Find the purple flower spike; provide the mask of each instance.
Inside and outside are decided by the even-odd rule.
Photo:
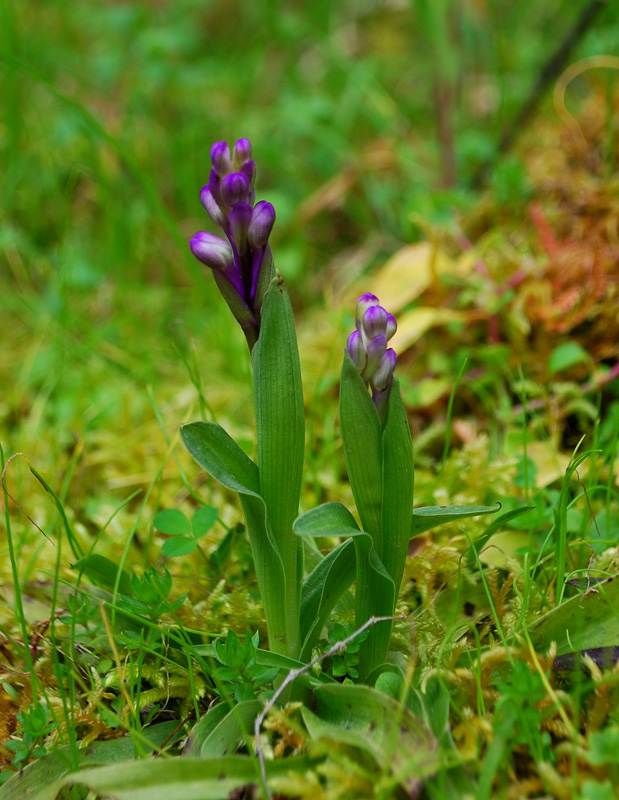
[[[207,185],[202,188],[200,200],[212,220],[225,234],[227,241],[209,233],[201,232],[192,237],[190,247],[195,257],[215,271],[216,283],[237,320],[241,325],[251,351],[259,336],[262,301],[274,273],[272,254],[268,242],[275,220],[275,211],[270,203],[261,201],[254,206],[256,166],[252,158],[252,147],[249,139],[243,138],[236,142],[231,155],[227,142],[216,142],[211,149],[212,167]]]
[[[396,352],[391,348],[387,349],[388,340],[393,336],[397,328],[395,317],[384,309],[375,295],[368,293],[359,296],[356,312],[356,330],[349,336],[346,348],[347,353],[355,365],[363,380],[372,390],[372,398],[380,416],[384,420],[396,362]]]

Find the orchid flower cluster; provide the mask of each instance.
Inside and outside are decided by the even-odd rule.
[[[237,140],[231,155],[227,142],[216,142],[211,149],[212,168],[208,184],[202,188],[199,199],[214,223],[224,232],[226,239],[203,231],[196,233],[189,245],[195,257],[212,270],[217,284],[232,312],[242,328],[251,351],[258,337],[263,297],[272,277],[273,265],[272,254],[268,241],[275,222],[275,210],[268,201],[255,202],[255,185],[256,169],[249,140],[245,138]]]
[[[231,154],[226,142],[216,142],[211,151],[213,169],[199,199],[227,238],[197,232],[190,244],[194,256],[212,269],[215,281],[246,336],[251,353],[256,421],[256,460],[251,460],[220,425],[208,420],[181,426],[182,441],[201,466],[222,484],[237,493],[243,509],[264,609],[270,650],[287,657],[287,664],[306,665],[338,603],[355,582],[355,622],[360,628],[377,616],[383,620],[374,625],[359,650],[359,679],[371,683],[385,666],[391,633],[391,623],[406,561],[410,538],[444,522],[497,510],[493,507],[430,507],[413,510],[414,469],[411,433],[395,373],[396,353],[388,345],[398,325],[374,294],[362,294],[356,306],[356,326],[344,349],[340,386],[340,422],[343,450],[358,519],[341,503],[326,503],[299,516],[305,437],[305,414],[298,348],[291,306],[284,283],[274,266],[268,241],[276,217],[272,205],[263,201],[255,203],[255,168],[248,139],[238,140]],[[338,536],[343,541],[324,557],[313,539]]]
[[[393,374],[396,363],[396,352],[391,348],[387,348],[387,343],[396,332],[397,324],[395,317],[380,306],[378,298],[369,292],[359,298],[356,311],[356,329],[348,338],[346,350],[366,383],[371,387],[373,400],[379,412],[383,417],[393,379]]]

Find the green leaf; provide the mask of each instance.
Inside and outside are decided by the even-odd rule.
[[[378,413],[365,384],[348,354],[344,353],[340,384],[340,421],[345,461],[351,487],[363,529],[373,536],[378,546],[381,529],[382,481],[382,431]]]
[[[260,494],[258,469],[254,463],[241,449],[220,425],[207,421],[200,421],[181,426],[181,437],[187,449],[199,464],[223,485],[239,494],[247,525],[258,582],[265,610],[270,648],[276,652],[288,652],[286,604],[281,601],[286,595],[286,583],[281,556],[270,526],[265,503]]]
[[[209,532],[213,526],[217,518],[218,514],[218,509],[210,506],[203,506],[194,513],[192,520],[192,528],[194,537],[197,539],[201,538]]]
[[[355,580],[356,568],[356,557],[354,543],[350,539],[338,546],[317,564],[305,581],[301,595],[301,635],[303,643],[300,660],[305,661],[309,659],[323,627],[339,599]],[[353,516],[347,508],[340,503],[326,503],[303,514],[295,520],[293,527],[295,533],[299,536],[318,538],[325,536],[350,536],[359,532],[359,528]]]
[[[262,710],[263,704],[257,700],[248,700],[236,705],[231,709],[227,704],[219,704],[224,706],[228,712],[223,716],[221,711],[217,712],[215,725],[209,718],[210,714],[219,707],[217,706],[198,721],[192,730],[184,750],[184,755],[203,758],[220,757],[234,754],[242,744],[249,740],[253,732],[254,721]]]
[[[300,535],[315,538],[323,536],[350,536],[355,546],[356,606],[356,622],[359,627],[371,616],[390,616],[393,612],[395,601],[395,591],[393,581],[385,569],[374,547],[372,537],[364,531],[360,531],[352,514],[341,503],[327,503],[304,514],[295,521],[295,532]],[[361,671],[362,678],[379,663],[384,661],[387,653],[391,627],[390,622],[382,622],[372,627],[370,634],[361,651]],[[324,607],[317,598],[320,577],[323,573],[318,572],[307,590],[303,621],[304,628],[307,632],[308,644],[315,639],[318,623],[312,622],[311,609],[317,609],[316,613],[323,616],[328,602],[333,601],[333,595],[326,594]],[[349,578],[352,568],[349,561],[352,553],[341,544],[336,552],[338,557],[324,566],[324,574],[328,575],[330,568],[335,568],[331,586],[338,592]],[[309,654],[304,643],[304,656]]]
[[[281,277],[277,276],[271,283],[263,302],[259,337],[252,353],[260,493],[264,500],[275,540],[280,553],[285,577],[285,584],[279,598],[287,623],[287,652],[295,657],[300,650],[299,631],[299,617],[302,559],[301,541],[292,533],[292,525],[298,514],[301,488],[305,441],[305,414],[298,348],[291,305]]]
[[[192,553],[198,546],[195,539],[184,536],[178,536],[180,537],[167,540],[163,543],[161,550],[163,555],[170,558],[174,558]]]
[[[615,645],[619,642],[619,576],[594,585],[594,590],[573,597],[559,605],[533,624],[529,630],[533,644],[539,651],[545,651],[554,640],[557,644],[557,655],[580,651],[585,649]]]
[[[180,431],[184,445],[197,462],[211,475],[222,484],[240,494],[254,495],[260,497],[260,486],[257,466],[240,448],[221,426],[209,421],[200,421],[182,425]]]
[[[255,757],[239,756],[229,756],[208,759],[192,758],[177,758],[153,760],[132,761],[70,774],[47,787],[38,787],[27,800],[55,800],[64,787],[77,786],[110,800],[222,800],[240,788],[259,781],[259,767]],[[267,778],[297,772],[303,774],[315,767],[318,761],[307,756],[287,759],[266,760]],[[10,800],[24,800],[23,796],[12,794]],[[7,800],[1,789],[0,800]]]
[[[59,790],[56,782],[70,771],[75,751],[71,745],[53,751],[27,766],[20,772],[12,776],[5,785],[0,788],[0,800],[55,800]],[[82,750],[76,751],[79,766],[113,764],[134,759],[135,745],[131,737],[125,736],[117,739],[92,743]],[[143,733],[153,746],[161,745],[177,728],[177,721],[170,721],[142,729]],[[147,744],[143,744],[144,751],[148,752],[149,748]]]
[[[568,341],[557,346],[550,355],[548,363],[548,370],[552,375],[563,370],[567,369],[580,363],[591,363],[591,357],[587,351],[579,344],[573,341]]]
[[[155,517],[153,523],[155,527],[161,532],[168,535],[189,535],[192,531],[190,522],[183,512],[177,509],[166,509],[159,512]]]
[[[319,687],[315,692],[315,707],[313,712],[306,708],[302,709],[303,720],[311,737],[316,740],[329,740],[357,748],[372,757],[381,769],[391,769],[394,775],[413,775],[416,782],[438,770],[437,741],[425,724],[394,699],[375,689],[367,686],[346,684]]]
[[[499,503],[493,506],[431,506],[414,509],[411,522],[410,537],[412,538],[439,525],[470,517],[478,516],[491,513],[496,513],[501,507]]]
[[[382,501],[380,546],[375,545],[384,566],[394,582],[396,597],[399,592],[408,552],[410,536],[410,522],[413,511],[414,469],[412,440],[407,416],[402,401],[398,381],[394,379],[389,398],[389,403],[382,438],[382,478],[383,494]]]
[[[73,563],[73,568],[86,575],[91,581],[97,585],[113,589],[116,583],[118,574],[120,571],[120,576],[118,588],[122,594],[132,595],[130,576],[124,571],[120,570],[119,566],[109,559],[98,554],[91,554]]]
[[[354,542],[350,539],[342,543],[327,555],[309,575],[303,585],[300,616],[300,625],[302,644],[300,659],[304,661],[308,660],[324,626],[338,601],[354,582],[356,571],[356,559]]]

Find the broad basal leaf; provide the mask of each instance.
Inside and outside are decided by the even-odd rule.
[[[596,583],[593,588],[562,603],[533,624],[529,630],[534,646],[541,651],[545,651],[554,640],[557,644],[557,655],[594,648],[619,644],[619,575],[601,583]]]
[[[190,734],[183,752],[184,756],[194,756],[202,758],[220,757],[234,754],[242,744],[249,740],[253,732],[253,723],[262,710],[263,704],[257,700],[247,700],[237,704],[232,708],[225,702],[215,706],[196,723]]]
[[[286,580],[280,552],[271,530],[265,503],[260,493],[258,470],[255,464],[241,449],[220,425],[212,422],[199,421],[181,426],[181,437],[189,452],[204,469],[226,487],[236,491],[239,495],[247,524],[255,567],[265,609],[270,640],[270,647],[277,652],[288,652],[286,605],[281,599],[287,596]]]
[[[371,687],[359,685],[338,684],[319,688],[315,692],[316,703],[313,711],[303,707],[302,717],[312,739],[326,739],[357,748],[372,757],[380,771],[390,769],[394,774],[401,775],[404,784],[429,776],[438,769],[437,741],[425,724],[407,709],[387,695]]]

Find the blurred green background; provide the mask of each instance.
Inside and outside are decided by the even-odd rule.
[[[156,396],[172,431],[197,397],[190,384],[202,381],[209,401],[222,404],[241,428],[250,425],[251,411],[245,397],[250,375],[245,347],[211,281],[188,253],[189,236],[210,224],[197,198],[208,178],[213,141],[250,137],[258,166],[257,197],[274,203],[278,217],[272,240],[276,263],[290,285],[298,318],[329,300],[332,275],[347,269],[355,275],[369,271],[403,245],[449,226],[488,195],[503,208],[503,219],[520,219],[530,191],[519,156],[496,157],[498,144],[539,79],[543,66],[590,3],[571,0],[485,2],[481,0],[394,0],[213,2],[194,0],[95,3],[82,0],[2,0],[0,7],[0,336],[0,437],[6,453],[23,449],[46,466],[60,465],[80,437],[89,436],[94,450],[108,436],[120,482],[127,466],[113,439],[120,435],[137,437],[126,450],[144,450],[144,474],[148,474],[148,437],[138,426],[153,418],[152,397]],[[570,61],[619,50],[619,7],[608,2],[570,55]],[[549,97],[540,106],[554,116]]]

